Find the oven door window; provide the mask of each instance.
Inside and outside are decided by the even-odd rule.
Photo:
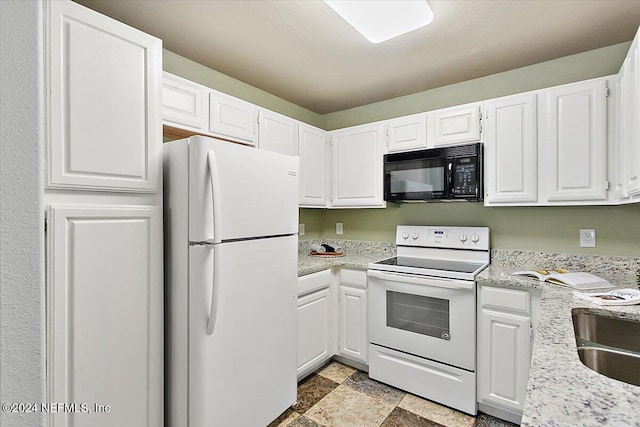
[[[450,307],[449,300],[439,298],[409,294],[386,290],[386,312],[387,326],[390,327],[446,340],[450,340]]]
[[[446,180],[447,172],[445,162],[440,159],[430,159],[426,160],[412,160],[392,162],[385,165],[385,200],[398,200],[425,199],[440,198],[446,196]]]

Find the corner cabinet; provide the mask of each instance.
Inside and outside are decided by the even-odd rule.
[[[297,373],[298,378],[302,377],[316,369],[332,357],[335,352],[334,315],[332,296],[332,273],[329,269],[323,271],[299,277],[298,282],[298,330]]]
[[[519,424],[523,409],[529,372],[535,325],[539,309],[540,294],[538,290],[528,290],[504,288],[482,285],[479,290],[478,305],[477,376],[477,395],[481,410]]]
[[[537,157],[537,97],[535,93],[528,93],[490,100],[485,102],[484,111],[485,135],[484,147],[485,169],[485,205],[498,205],[506,203],[535,203],[537,199],[538,164]]]
[[[385,128],[384,123],[374,123],[338,130],[332,132],[332,199],[331,203],[333,207],[385,207],[386,205],[383,199],[383,163]]]
[[[319,207],[323,208],[328,206],[328,202],[330,170],[330,155],[329,134],[325,131],[305,124],[299,123],[298,151],[300,164],[299,181],[299,201],[300,207]]]
[[[283,154],[294,156],[298,156],[298,122],[290,118],[266,109],[259,109],[258,126],[258,148]]]
[[[616,163],[619,171],[620,196],[623,203],[634,201],[640,201],[640,46],[640,32],[635,36],[619,74],[619,87],[617,93],[621,101],[618,105],[618,158]]]
[[[162,44],[160,40],[70,1],[55,1],[46,3],[50,17],[47,29],[47,75],[48,113],[47,169],[46,188],[152,193],[160,190],[161,116]]]

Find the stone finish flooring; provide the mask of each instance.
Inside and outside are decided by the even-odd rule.
[[[370,379],[367,374],[337,362],[332,362],[305,379],[298,385],[298,401],[268,427],[316,427],[320,426],[331,427],[471,427],[477,426],[486,427],[510,427],[515,425],[481,413],[474,417],[440,405]]]

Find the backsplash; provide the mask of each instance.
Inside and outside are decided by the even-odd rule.
[[[385,256],[394,256],[396,252],[396,247],[395,243],[383,242],[377,242],[353,240],[327,239],[311,239],[307,240],[299,240],[299,244],[298,251],[304,253],[308,254],[312,245],[317,244],[326,244],[333,247],[339,246],[347,253],[356,253],[367,252],[379,254]]]
[[[640,258],[616,256],[609,256],[578,254],[569,254],[514,250],[494,249],[491,252],[491,263],[495,265],[500,265],[519,269],[542,268],[562,268],[572,271],[582,271],[594,274],[611,275],[619,274],[630,275],[640,275]]]

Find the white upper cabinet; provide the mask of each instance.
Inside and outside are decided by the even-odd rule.
[[[381,123],[374,123],[339,130],[332,132],[332,207],[384,207],[383,194],[383,172],[384,134],[385,126]]]
[[[156,192],[161,187],[161,117],[162,41],[156,38],[70,1],[53,1],[46,3],[50,15],[47,40],[48,102],[47,188],[56,188],[134,192]]]
[[[387,141],[388,152],[397,152],[427,148],[426,114],[424,113],[401,117],[387,121],[388,130]]]
[[[606,79],[596,79],[557,87],[545,90],[542,95],[545,99],[541,116],[539,152],[540,166],[540,178],[546,180],[546,185],[540,185],[545,194],[540,194],[540,200],[550,202],[606,200],[606,164],[607,154],[606,125]]]
[[[537,175],[538,171],[537,152],[537,126],[536,93],[525,93],[486,101],[484,107],[484,120],[485,132],[484,139],[485,175],[485,205],[512,203],[533,203],[537,201]]]
[[[617,112],[619,116],[618,127],[618,146],[619,150],[618,165],[620,171],[621,197],[640,196],[640,85],[639,32],[634,39],[620,71],[620,79],[621,89],[618,93],[622,98]]]
[[[163,121],[172,126],[176,125],[179,127],[185,126],[199,131],[206,129],[208,120],[208,106],[207,93],[205,87],[169,73],[164,72],[162,86],[162,107]]]
[[[328,200],[328,194],[330,171],[329,162],[330,154],[329,135],[326,131],[301,123],[299,126],[299,159],[300,163],[299,174],[299,190],[300,198],[299,202],[302,207],[326,207]]]
[[[297,156],[298,154],[298,122],[286,116],[264,109],[259,109],[259,114],[258,125],[259,129],[258,140],[258,148],[283,154]]]
[[[209,109],[210,117],[208,131],[217,136],[227,139],[231,139],[251,145],[255,144],[256,129],[258,109],[254,104],[214,91],[210,93],[210,104]]]
[[[427,144],[429,148],[475,142],[481,141],[481,103],[473,103],[432,111],[427,113]]]

